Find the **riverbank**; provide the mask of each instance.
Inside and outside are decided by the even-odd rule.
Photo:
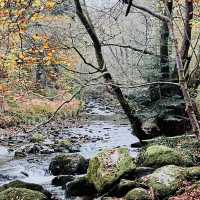
[[[51,182],[54,176],[49,173],[48,168],[51,161],[56,155],[70,154],[76,152],[89,159],[95,155],[103,149],[108,148],[120,147],[121,146],[127,147],[131,150],[133,155],[137,154],[137,150],[131,148],[131,144],[138,141],[136,137],[133,136],[128,122],[117,108],[116,111],[113,106],[109,108],[108,105],[101,103],[101,100],[97,99],[90,100],[81,118],[73,119],[72,121],[68,120],[61,122],[59,126],[56,122],[54,122],[43,129],[28,137],[25,133],[23,133],[13,136],[4,137],[4,140],[1,140],[0,157],[1,162],[0,169],[0,185],[4,184],[14,180],[21,180],[42,185],[52,193],[59,199],[65,199],[64,192],[61,188],[52,186]],[[32,138],[36,133],[39,138],[40,134],[44,136],[40,142],[34,142],[30,143]],[[36,149],[36,153],[29,153],[22,150],[25,148],[27,152],[27,146],[29,146],[28,151]],[[70,153],[68,147],[63,147],[66,141],[70,141]],[[15,158],[16,152],[18,152],[18,157],[21,153],[22,158]],[[61,147],[58,148],[59,140]]]

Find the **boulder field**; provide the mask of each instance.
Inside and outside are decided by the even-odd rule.
[[[62,185],[67,198],[80,196],[85,197],[109,199],[116,198],[123,198],[129,200],[149,200],[154,198],[162,200],[171,198],[176,195],[185,184],[196,184],[200,179],[200,166],[193,166],[187,156],[182,156],[183,152],[175,150],[164,145],[152,145],[143,149],[137,158],[133,158],[130,154],[127,148],[117,148],[105,150],[99,153],[90,160],[87,166],[87,173],[77,173],[80,175],[70,176],[65,173],[58,175],[57,179],[60,177]]]

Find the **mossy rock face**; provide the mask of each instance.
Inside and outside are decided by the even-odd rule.
[[[40,185],[32,183],[28,183],[18,180],[14,180],[16,181],[13,181],[0,187],[0,192],[7,190],[9,188],[22,188],[31,190],[40,192],[44,194],[49,200],[51,197],[51,193],[46,190]]]
[[[135,188],[133,189],[126,194],[125,199],[128,200],[150,200],[150,196],[147,190],[146,190],[142,188]]]
[[[106,190],[116,182],[125,174],[131,172],[136,169],[136,167],[135,160],[130,156],[127,148],[117,148],[109,150],[100,153],[96,156],[90,160],[87,174],[88,178],[89,181],[94,184],[98,192],[103,192]]]
[[[49,168],[50,172],[54,175],[70,175],[79,174],[83,174],[87,172],[88,162],[84,157],[78,154],[73,154],[69,155],[60,155],[55,157],[51,162]]]
[[[154,146],[149,146],[146,150],[142,155],[141,157],[143,166],[154,167],[160,167],[162,166],[174,164],[175,165],[181,165],[185,162],[184,161],[182,158],[180,153],[173,149],[163,145],[152,145]]]
[[[37,200],[47,200],[47,199],[45,195],[39,192],[30,190],[29,189],[19,188],[10,188],[5,190],[1,192],[0,193],[0,200],[34,200],[32,199]]]
[[[153,188],[157,196],[161,198],[168,197],[176,191],[182,184],[185,179],[186,181],[187,175],[187,170],[184,168],[173,165],[169,165],[160,168],[156,170],[152,174],[142,178],[146,183],[149,187]]]
[[[36,143],[40,143],[44,142],[45,138],[46,137],[42,134],[40,133],[36,133],[32,135],[31,142]]]

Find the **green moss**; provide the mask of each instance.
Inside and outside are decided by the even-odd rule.
[[[166,165],[174,164],[175,165],[182,165],[184,162],[180,153],[179,153],[173,149],[163,145],[152,145],[154,146],[149,146],[144,153],[143,152],[141,157],[142,161],[142,165],[145,166],[156,167],[160,167]]]
[[[19,180],[14,180],[16,181],[13,181],[0,187],[0,192],[1,192],[9,188],[24,188],[28,189],[42,192],[44,191],[43,187],[37,184],[29,183],[24,182]]]
[[[163,136],[152,140],[148,140],[145,149],[149,147],[147,146],[158,145],[163,145],[172,148],[177,152],[181,154],[181,156],[184,161],[183,165],[184,164],[186,166],[199,166],[200,164],[200,144],[195,138],[188,135],[182,135],[184,136],[169,137],[165,137]]]
[[[149,196],[148,191],[142,188],[137,188],[133,189],[126,194],[125,199],[128,200],[150,200],[150,194]]]
[[[88,180],[95,185],[96,189],[101,192],[105,190],[121,177],[124,174],[129,172],[133,170],[135,170],[136,166],[134,159],[129,155],[128,149],[124,148],[115,148],[117,149],[108,150],[101,153],[100,153],[92,159],[90,160],[89,164],[88,173],[87,171]]]
[[[185,179],[186,181],[187,175],[187,170],[184,168],[173,165],[167,165],[169,166],[165,166],[158,169],[152,174],[144,178],[143,178],[146,182],[148,186],[153,188],[153,189],[160,198],[168,197],[176,191],[182,184]]]
[[[0,200],[34,200],[32,199],[37,200],[46,200],[46,199],[45,195],[39,192],[33,191],[28,189],[20,188],[10,188],[4,191],[0,192]]]
[[[72,146],[72,144],[70,140],[66,139],[64,140],[59,140],[57,143],[57,145],[61,147],[68,148]]]
[[[45,138],[46,137],[42,134],[40,133],[37,133],[33,134],[33,135],[31,139],[31,142],[36,143],[40,143],[44,142]]]

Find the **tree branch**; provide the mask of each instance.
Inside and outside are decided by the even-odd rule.
[[[105,47],[106,46],[113,46],[122,48],[126,48],[140,53],[153,56],[158,57],[160,57],[160,55],[158,55],[152,52],[145,49],[144,50],[134,47],[130,45],[126,45],[111,43],[104,43],[101,45]]]

